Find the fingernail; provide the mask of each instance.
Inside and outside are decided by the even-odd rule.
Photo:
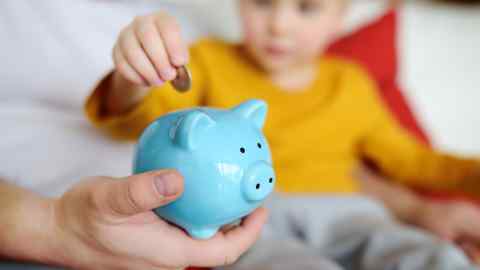
[[[174,56],[172,60],[175,64],[175,65],[180,66],[185,65],[187,62],[187,57],[184,55],[178,55]]]
[[[160,174],[155,177],[154,183],[157,190],[161,195],[167,197],[172,196],[178,193],[178,187],[179,189],[178,181],[178,177],[175,173],[171,172],[165,172],[161,174]]]
[[[165,75],[167,80],[173,80],[176,76],[176,70],[172,68],[170,68],[165,71]]]
[[[160,79],[159,79],[155,81],[155,86],[160,86],[164,84],[164,81]]]

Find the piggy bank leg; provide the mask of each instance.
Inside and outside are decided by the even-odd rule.
[[[187,230],[190,236],[197,239],[208,239],[212,237],[216,234],[219,229],[218,227],[216,228],[195,228],[189,229]]]

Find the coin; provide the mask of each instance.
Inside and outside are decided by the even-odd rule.
[[[185,92],[191,89],[191,76],[190,72],[186,66],[181,66],[176,69],[177,73],[177,77],[173,80],[171,82],[172,86],[179,92]]]

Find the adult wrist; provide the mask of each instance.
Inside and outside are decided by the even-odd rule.
[[[2,211],[2,230],[0,240],[0,254],[5,257],[13,260],[33,262],[44,264],[52,264],[59,265],[61,260],[60,254],[56,252],[59,248],[57,236],[55,235],[52,203],[54,199],[43,198],[25,190],[18,189],[14,189],[10,202]]]

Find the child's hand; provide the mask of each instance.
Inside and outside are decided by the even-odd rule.
[[[110,79],[110,83],[102,84],[105,89],[106,95],[104,95],[103,106],[104,113],[108,115],[112,115],[124,113],[137,105],[148,93],[151,86],[159,86],[163,84],[167,81],[173,80],[177,75],[176,67],[184,65],[188,62],[188,50],[186,45],[181,38],[179,26],[174,18],[162,12],[159,12],[154,14],[145,16],[138,17],[120,33],[113,50],[113,59],[115,66],[114,71]]]
[[[473,242],[468,239],[462,239],[457,242],[458,244],[465,252],[475,264],[480,266],[480,243],[476,242]]]
[[[157,86],[162,84],[166,81],[173,80],[176,76],[176,68],[186,64],[188,60],[188,52],[186,44],[182,40],[178,24],[174,18],[162,12],[159,12],[154,14],[145,16],[138,17],[120,33],[118,40],[113,50],[113,58],[116,70],[129,81],[138,85],[151,86]]]
[[[130,177],[123,179],[115,179],[104,177],[94,177],[79,184],[52,203],[54,211],[54,231],[51,238],[57,240],[57,251],[54,255],[58,263],[77,269],[178,269],[192,265],[210,267],[232,263],[251,246],[258,236],[266,217],[265,210],[261,209],[252,214],[238,227],[228,232],[219,232],[214,238],[207,240],[196,240],[190,237],[182,230],[158,218],[151,209],[170,203],[180,196],[183,190],[183,182],[180,175],[172,171],[160,171]]]
[[[479,258],[478,250],[475,250],[476,254],[473,251],[472,243],[480,243],[480,213],[480,208],[472,204],[460,202],[435,202],[427,201],[416,212],[415,218],[412,218],[413,223],[435,234],[448,241],[459,243],[463,243],[465,245],[460,245],[469,256]]]

